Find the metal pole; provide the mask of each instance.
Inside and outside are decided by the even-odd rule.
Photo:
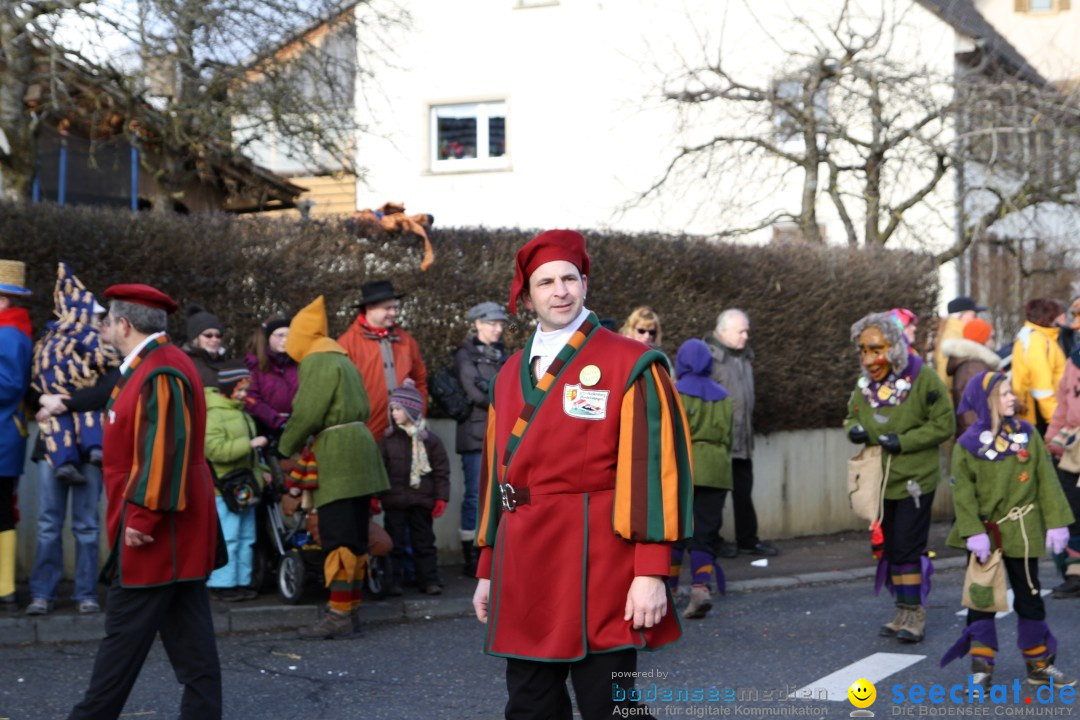
[[[60,148],[59,159],[58,204],[62,206],[65,204],[66,196],[67,149],[66,139],[62,139]]]
[[[130,166],[131,180],[131,209],[134,213],[138,211],[138,150],[135,143],[135,137],[133,133],[130,149],[130,154],[131,162]]]

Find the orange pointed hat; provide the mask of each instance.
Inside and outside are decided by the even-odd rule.
[[[510,314],[516,314],[518,298],[527,290],[529,278],[535,270],[545,263],[558,260],[563,260],[574,264],[584,277],[590,274],[590,259],[585,249],[585,239],[580,233],[570,230],[557,229],[543,232],[531,240],[518,251],[515,258],[515,276],[512,284],[508,306]]]
[[[308,354],[323,352],[334,352],[346,354],[345,350],[328,335],[328,323],[325,307],[324,296],[320,295],[306,307],[296,313],[289,325],[290,330],[286,344],[286,353],[299,364]]]

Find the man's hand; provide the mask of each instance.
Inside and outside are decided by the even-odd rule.
[[[658,624],[667,612],[667,596],[664,579],[658,576],[635,576],[627,595],[626,606],[624,620],[633,622],[633,629],[650,628]]]
[[[490,585],[490,579],[483,578],[478,580],[478,583],[474,593],[472,602],[477,619],[481,622],[486,622],[488,618],[488,608]]]
[[[139,547],[153,543],[154,541],[153,537],[149,536],[130,527],[125,527],[124,541],[126,546],[131,547]]]
[[[49,414],[54,416],[63,414],[67,412],[67,408],[65,404],[65,400],[70,400],[70,396],[65,394],[44,394],[39,399],[39,403],[42,409],[46,410]]]

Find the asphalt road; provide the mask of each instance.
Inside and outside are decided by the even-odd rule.
[[[908,694],[913,686],[967,684],[967,658],[939,670],[938,660],[964,626],[958,614],[962,572],[954,571],[935,575],[927,641],[911,646],[877,636],[877,627],[892,614],[889,600],[873,596],[869,581],[734,595],[719,600],[705,621],[684,621],[685,638],[673,649],[639,655],[639,688],[648,693],[655,690],[661,699],[649,704],[657,717],[847,717],[853,708],[840,688],[873,674],[878,698],[870,710],[882,717],[1072,715],[1075,706],[1059,701],[1044,705],[1022,685],[1014,703],[1012,680],[1023,677],[1023,664],[1015,645],[1015,614],[997,621],[1001,648],[995,682],[1008,684],[1008,702],[978,706],[911,702]],[[468,618],[370,625],[361,637],[334,641],[304,641],[283,633],[218,638],[224,673],[226,718],[388,718],[500,718],[505,697],[502,661],[482,654],[483,625]],[[63,718],[85,689],[96,643],[10,647],[0,650],[0,718],[24,720]],[[153,651],[126,708],[125,718],[175,718],[181,692],[159,645]],[[1060,642],[1059,668],[1080,674],[1080,601],[1047,600],[1049,621]],[[808,686],[812,699],[792,701],[786,695]],[[663,692],[685,692],[691,700],[663,701]],[[895,703],[893,687],[902,684],[905,702]],[[1044,567],[1044,585],[1056,584]],[[846,667],[838,681],[827,676]]]

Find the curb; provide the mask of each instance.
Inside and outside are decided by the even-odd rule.
[[[0,617],[0,647],[52,643],[97,642],[104,636],[105,612],[92,615],[56,614],[32,618],[24,616]],[[215,635],[296,629],[315,622],[323,611],[319,605],[267,605],[254,607],[213,608]],[[473,616],[471,597],[444,597],[438,598],[410,599],[364,603],[361,610],[361,619],[366,623],[422,622],[441,619]],[[875,576],[876,567],[818,572],[730,582],[727,586],[727,593],[754,592],[861,581]],[[968,564],[965,556],[935,559],[935,567],[938,571],[960,569]]]

